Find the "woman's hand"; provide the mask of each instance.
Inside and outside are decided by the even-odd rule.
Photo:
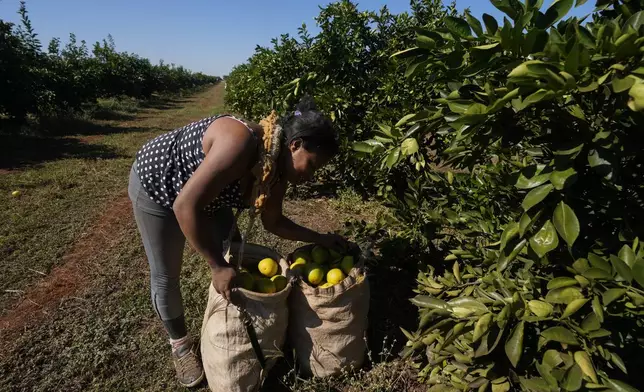
[[[348,240],[341,236],[337,234],[330,233],[328,234],[321,234],[316,243],[323,246],[334,250],[340,253],[344,253],[351,248],[351,244]]]
[[[233,281],[237,274],[235,270],[232,266],[217,266],[211,268],[212,278],[212,283],[216,291],[221,295],[229,302],[231,302],[231,291],[233,287]]]

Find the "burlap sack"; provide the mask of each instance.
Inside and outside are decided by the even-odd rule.
[[[366,334],[368,319],[370,292],[363,262],[359,261],[349,275],[340,283],[329,288],[315,288],[302,281],[295,282],[289,300],[289,317],[288,336],[289,344],[293,349],[302,373],[319,377],[338,375],[342,369],[362,367],[366,352]]]
[[[285,341],[288,318],[287,298],[293,286],[290,282],[285,289],[275,294],[261,294],[238,288],[233,290],[234,304],[229,304],[215,290],[210,284],[208,305],[204,317],[201,333],[201,353],[205,372],[211,392],[250,392],[259,390],[268,371],[282,354],[281,350]],[[283,274],[287,271],[288,265],[281,256],[267,248],[251,244],[245,244],[243,265],[257,264],[259,260],[268,257],[278,260]],[[263,372],[236,304],[245,309],[252,321],[260,345],[267,362],[266,368]],[[230,253],[237,256],[237,246],[233,246]]]

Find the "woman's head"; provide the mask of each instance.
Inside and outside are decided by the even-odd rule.
[[[325,165],[338,152],[339,146],[335,130],[331,120],[315,109],[315,105],[311,97],[304,97],[296,107],[296,111],[280,121],[283,131],[282,162],[284,174],[290,182],[297,184],[311,179],[315,171]]]

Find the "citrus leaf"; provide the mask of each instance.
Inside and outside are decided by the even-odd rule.
[[[588,337],[592,339],[595,339],[610,336],[611,334],[611,332],[607,330],[603,329],[598,329],[600,330],[593,331],[588,334]]]
[[[440,299],[435,298],[423,295],[419,295],[409,300],[416,306],[433,309],[449,310],[449,306],[446,302]]]
[[[532,248],[537,254],[539,257],[543,257],[549,252],[557,248],[559,242],[557,234],[555,228],[549,219],[542,227],[530,240],[530,244]]]
[[[604,378],[605,384],[606,384],[611,387],[614,391],[619,392],[639,392],[638,389],[634,388],[631,386],[621,381],[612,379]]]
[[[472,297],[459,297],[452,300],[448,301],[448,305],[453,309],[458,308],[464,308],[469,310],[473,313],[478,315],[483,314],[489,312],[489,310],[486,305],[476,299]]]
[[[608,262],[606,261],[601,257],[593,253],[589,253],[588,256],[588,260],[593,267],[602,269],[608,272],[608,273],[612,273],[612,270]]]
[[[417,56],[420,54],[424,53],[420,48],[414,47],[412,48],[407,49],[400,51],[399,51],[391,55],[390,57],[397,57],[401,59],[404,59]]]
[[[640,258],[638,258],[634,264],[632,268],[633,277],[641,287],[644,287],[644,259]]]
[[[618,276],[626,282],[631,283],[633,276],[631,270],[627,264],[619,258],[617,256],[611,255],[610,258],[611,263],[616,272]]]
[[[575,345],[579,345],[578,340],[572,332],[566,328],[561,326],[556,326],[547,329],[542,332],[541,335],[543,337],[548,341],[554,341],[566,344]]]
[[[471,30],[469,24],[465,20],[455,17],[451,16],[447,16],[444,21],[446,27],[453,33],[460,37],[465,38],[471,36]]]
[[[419,146],[417,140],[414,138],[407,138],[402,142],[401,147],[401,151],[403,155],[407,156],[415,154],[419,150]]]
[[[373,153],[379,150],[384,149],[384,145],[380,142],[375,140],[367,140],[363,141],[357,142],[352,145],[353,150],[355,151],[367,153]]]
[[[508,241],[515,237],[519,234],[519,224],[515,222],[512,222],[507,225],[504,230],[501,236],[501,241],[500,250],[503,250],[507,244]]]
[[[624,362],[621,357],[617,354],[613,352],[610,352],[610,356],[611,362],[617,366],[620,370],[626,374],[627,374],[627,370]]]
[[[584,319],[581,326],[584,331],[589,332],[595,331],[601,328],[601,323],[596,314],[594,313],[589,313]]]
[[[591,360],[588,354],[584,351],[578,351],[574,353],[574,359],[577,364],[581,369],[583,373],[587,376],[595,383],[599,382],[598,378]]]
[[[604,306],[608,306],[614,301],[619,299],[625,294],[627,290],[622,288],[613,288],[606,290],[602,295],[602,301]]]
[[[635,79],[628,77],[623,78],[615,77],[614,77],[612,81],[612,85],[614,93],[620,93],[624,91],[629,90],[633,85],[635,83]]]
[[[547,287],[548,290],[552,290],[554,289],[578,285],[578,283],[576,279],[568,277],[557,277],[553,279],[552,279],[548,282]]]
[[[550,184],[546,184],[533,189],[527,194],[522,203],[522,207],[527,211],[528,210],[545,199],[552,190],[554,186]]]
[[[522,172],[519,176],[517,181],[515,185],[518,189],[531,189],[538,186],[543,184],[549,180],[551,173],[546,173],[534,175],[533,177],[528,179]]]
[[[555,209],[553,216],[553,221],[557,231],[567,243],[570,248],[579,236],[580,229],[579,222],[573,210],[562,201],[561,201]]]
[[[594,313],[597,317],[600,323],[604,322],[604,317],[603,308],[601,304],[599,296],[595,295],[593,298],[592,304],[592,308]]]
[[[583,276],[589,279],[592,279],[613,280],[613,276],[610,273],[603,269],[594,267],[587,270],[582,273]]]
[[[631,16],[627,21],[625,25],[625,26],[629,26],[633,28],[633,29],[637,31],[644,22],[644,11],[639,11]]]
[[[576,287],[564,287],[559,289],[550,290],[546,295],[545,300],[552,304],[568,304],[575,300],[582,299],[584,298],[580,288]]]
[[[397,147],[392,150],[389,154],[386,159],[386,164],[388,168],[392,168],[398,161],[400,157],[400,148]]]
[[[488,313],[479,318],[475,326],[473,334],[472,342],[475,342],[483,336],[489,330],[490,324],[492,320],[492,313]]]
[[[528,307],[532,313],[539,317],[547,317],[552,313],[554,309],[552,305],[546,302],[538,300],[532,300],[528,302]]]
[[[482,37],[484,34],[482,26],[479,20],[475,18],[467,11],[465,13],[465,17],[469,25],[474,32],[478,37]]]
[[[521,384],[525,390],[536,392],[550,392],[550,387],[547,381],[542,378],[528,378],[520,377],[519,380]]]
[[[545,28],[550,27],[565,16],[569,12],[573,5],[574,0],[558,0],[553,3],[548,9],[545,14],[544,18],[543,23],[540,27]]]
[[[416,45],[421,48],[431,50],[436,48],[436,44],[435,40],[427,36],[418,34],[416,38]]]
[[[624,261],[631,269],[634,265],[636,260],[636,258],[635,254],[629,245],[624,245],[620,250],[618,255],[621,260]]]
[[[563,319],[571,316],[574,314],[590,300],[586,298],[582,298],[584,299],[577,299],[572,301],[568,304],[561,317]]]
[[[557,190],[562,190],[566,187],[571,185],[575,182],[577,175],[576,169],[570,168],[563,171],[555,171],[551,173],[550,181],[554,186]]]
[[[524,328],[524,321],[520,321],[517,325],[512,333],[506,342],[505,346],[505,350],[506,354],[512,365],[516,368],[521,357],[523,350]]]
[[[629,95],[631,98],[628,103],[629,108],[634,111],[639,111],[644,110],[644,83],[635,83],[629,91]]]
[[[567,371],[563,381],[561,385],[564,390],[569,391],[576,391],[580,389],[582,384],[582,370],[576,363]]]
[[[400,127],[404,125],[416,116],[415,112],[410,114],[408,114],[402,117],[395,125],[396,128]]]
[[[486,13],[485,12],[482,16],[484,23],[486,27],[487,33],[491,35],[495,35],[498,29],[498,23],[495,18],[490,15]]]

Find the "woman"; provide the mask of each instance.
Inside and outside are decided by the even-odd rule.
[[[282,203],[288,183],[298,184],[308,180],[337,153],[338,143],[331,121],[315,109],[311,99],[301,101],[295,112],[276,123],[274,116],[259,125],[248,123],[228,115],[210,117],[157,137],[146,143],[137,154],[130,174],[129,191],[137,224],[150,266],[152,303],[170,338],[173,360],[179,381],[184,387],[196,386],[203,379],[204,373],[194,345],[187,333],[179,282],[185,240],[206,259],[211,268],[213,287],[229,301],[236,271],[223,257],[223,244],[232,228],[234,219],[232,208],[246,208],[251,205],[261,211],[261,219],[265,229],[285,239],[319,244],[336,249],[347,247],[347,241],[335,234],[321,234],[296,224],[282,215]]]

